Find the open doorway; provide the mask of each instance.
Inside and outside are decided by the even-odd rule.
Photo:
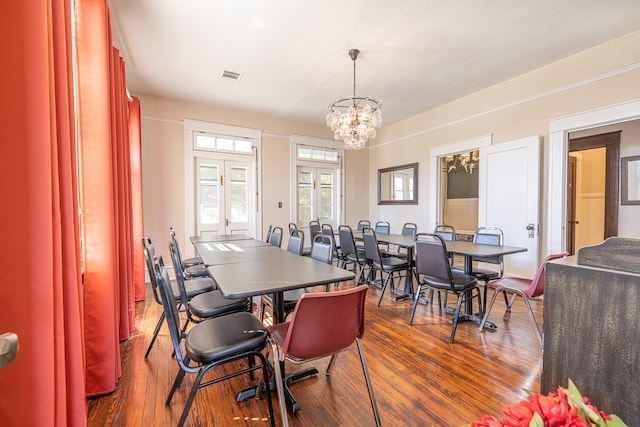
[[[603,134],[577,138],[573,138],[569,134],[569,147],[567,173],[567,224],[566,231],[567,251],[573,255],[581,247],[596,244],[607,238],[618,234],[618,180],[619,172],[620,132],[612,132]]]

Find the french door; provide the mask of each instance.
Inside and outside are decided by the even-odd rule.
[[[196,168],[197,235],[218,234],[253,234],[253,214],[254,208],[252,194],[255,194],[253,171],[251,162],[241,161],[198,158]]]
[[[297,224],[299,228],[307,228],[310,220],[318,220],[322,223],[326,223],[330,224],[335,228],[338,222],[338,196],[339,190],[337,177],[338,168],[317,168],[305,166],[298,166],[297,171]]]

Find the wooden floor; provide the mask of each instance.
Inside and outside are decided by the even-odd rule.
[[[499,326],[496,332],[479,332],[477,323],[459,323],[454,344],[449,343],[451,314],[440,316],[436,307],[419,304],[413,326],[407,324],[411,308],[411,301],[394,302],[386,293],[379,308],[376,303],[380,290],[373,285],[368,293],[366,312],[367,328],[363,342],[383,426],[459,426],[478,420],[485,412],[501,418],[501,408],[527,397],[523,389],[539,391],[542,353],[528,316],[519,300],[509,321],[503,322],[504,300],[498,297],[490,318]],[[136,302],[136,327],[129,339],[121,344],[123,373],[114,392],[108,395],[88,399],[88,426],[160,427],[176,425],[193,379],[188,377],[175,395],[170,408],[163,405],[178,365],[171,357],[170,339],[165,324],[148,359],[144,360],[144,354],[161,311],[148,292],[147,302]],[[374,421],[355,346],[339,357],[330,377],[319,375],[292,385],[292,391],[300,402],[301,411],[289,417],[291,426],[372,426]],[[241,377],[199,390],[187,421],[188,426],[268,426],[266,399],[235,403],[235,392],[250,385],[249,379]],[[542,301],[532,301],[539,322],[542,316]],[[276,425],[280,425],[278,402],[273,393]],[[322,369],[326,366],[324,359],[314,364]],[[299,367],[286,365],[289,372]]]

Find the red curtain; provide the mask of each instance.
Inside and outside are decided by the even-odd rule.
[[[140,108],[139,98],[133,97],[129,105],[129,138],[132,202],[133,254],[133,260],[134,300],[139,301],[144,300],[146,291],[144,258],[141,241],[144,234],[143,223],[142,188],[141,137]]]
[[[141,245],[141,209],[134,213],[134,199],[137,210],[141,204],[140,188],[132,188],[132,168],[129,138],[132,129],[139,128],[139,122],[131,124],[124,72],[124,63],[112,46],[108,8],[105,0],[80,0],[77,7],[77,32],[79,135],[81,151],[81,200],[83,212],[85,253],[84,279],[86,375],[87,395],[98,395],[113,391],[121,372],[119,346],[118,340],[127,338],[134,325],[134,248]],[[134,217],[139,221],[134,233]]]
[[[74,135],[71,10],[70,1],[44,1],[13,1],[3,4],[0,20],[0,61],[3,65],[0,71],[0,118],[2,125],[0,149],[0,195],[3,201],[0,219],[3,240],[0,250],[2,273],[0,297],[4,305],[0,311],[0,332],[11,331],[19,335],[20,349],[14,362],[0,370],[0,424],[10,426],[86,426],[83,330],[76,168],[76,147]]]

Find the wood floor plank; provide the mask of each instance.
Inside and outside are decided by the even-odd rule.
[[[504,301],[498,297],[490,318],[498,327],[497,331],[479,331],[476,323],[459,323],[454,344],[448,342],[451,329],[450,314],[439,315],[437,307],[419,304],[412,327],[408,323],[412,301],[394,301],[386,293],[379,308],[376,304],[380,289],[371,287],[367,297],[365,334],[363,342],[383,426],[460,426],[477,420],[484,412],[501,417],[501,409],[526,397],[525,389],[539,391],[542,355],[535,333],[523,305],[518,301],[509,320],[503,322]],[[129,339],[121,343],[123,373],[113,394],[87,399],[89,426],[141,426],[167,427],[176,425],[193,381],[188,375],[168,408],[164,403],[178,368],[172,352],[166,325],[162,329],[148,360],[144,355],[161,310],[148,291],[148,300],[136,303],[136,328]],[[314,362],[322,374],[293,385],[291,389],[300,403],[301,411],[289,417],[291,426],[371,426],[374,422],[356,346],[340,355],[328,378],[324,373],[328,359]],[[266,399],[236,403],[235,392],[252,384],[248,377],[239,377],[199,390],[187,420],[188,426],[264,426],[269,424]],[[538,318],[542,319],[542,299],[531,302]],[[229,372],[240,365],[232,364],[214,372]],[[274,410],[278,419],[279,407],[274,392]],[[287,364],[287,372],[300,368]]]

